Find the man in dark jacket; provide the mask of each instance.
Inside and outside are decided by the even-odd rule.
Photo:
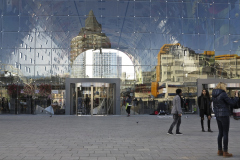
[[[131,106],[131,101],[132,101],[129,95],[127,96],[126,105],[126,112],[129,114],[127,115],[129,118],[130,114]]]
[[[229,119],[230,113],[229,105],[234,105],[237,103],[238,99],[238,93],[236,90],[235,95],[236,96],[234,99],[230,99],[227,95],[226,90],[226,84],[221,82],[220,82],[214,90],[213,88],[212,95],[212,96],[214,111],[216,118],[218,126],[219,131],[218,140],[218,155],[226,157],[232,157],[232,153],[228,153],[228,137],[230,122],[230,117]],[[222,140],[223,139],[224,148],[222,151]]]

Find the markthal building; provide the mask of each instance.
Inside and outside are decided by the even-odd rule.
[[[226,82],[229,96],[233,96],[233,92],[240,89],[240,0],[234,0],[0,0],[0,114],[46,114],[52,108],[55,114],[78,115],[116,115],[125,114],[126,97],[130,96],[132,100],[131,114],[157,114],[160,110],[169,111],[172,106],[172,100],[178,87],[182,89],[184,102],[183,106],[184,112],[193,113],[198,113],[197,99],[203,88],[209,89],[210,94],[218,82]]]

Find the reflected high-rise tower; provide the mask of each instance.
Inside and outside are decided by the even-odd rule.
[[[73,63],[73,62],[76,58],[79,55],[83,52],[89,49],[90,49],[111,48],[111,44],[109,39],[105,34],[105,33],[100,32],[102,31],[102,27],[101,24],[99,24],[92,10],[91,10],[86,20],[85,21],[85,27],[81,28],[80,32],[79,32],[78,36],[74,37],[71,42],[71,56],[70,60],[72,65]]]

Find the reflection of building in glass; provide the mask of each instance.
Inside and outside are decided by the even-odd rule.
[[[116,77],[121,78],[122,76],[122,57],[118,56],[117,59],[117,63],[118,67],[117,65],[117,70],[118,76]]]
[[[21,43],[18,47],[20,49],[14,49],[11,54],[2,56],[2,60],[4,60],[5,66],[5,70],[18,75],[21,77],[30,77],[34,75],[38,77],[53,75],[61,75],[68,74],[68,67],[62,64],[66,64],[68,61],[67,51],[64,49],[57,49],[57,45],[55,41],[51,40],[51,36],[44,32],[30,32],[26,36],[22,38]],[[34,44],[38,49],[33,50]],[[43,28],[38,27],[38,30],[41,30]],[[56,47],[51,49],[51,46]],[[35,45],[35,41],[37,42]]]
[[[73,62],[76,58],[79,55],[83,52],[89,49],[90,49],[111,48],[111,44],[109,39],[105,34],[105,33],[100,32],[102,31],[102,27],[101,24],[99,24],[95,16],[94,15],[92,9],[89,13],[88,17],[85,21],[85,27],[81,28],[80,32],[79,32],[78,36],[74,37],[71,42],[71,58],[70,60],[73,64]]]
[[[156,69],[156,77],[158,82],[170,81],[175,82],[196,82],[196,79],[200,77],[199,76],[200,74],[202,78],[207,78],[207,76],[211,75],[212,70],[211,69],[207,70],[205,69],[208,65],[210,68],[212,64],[210,62],[212,59],[214,63],[214,52],[208,51],[207,52],[203,54],[198,54],[194,51],[189,48],[182,46],[179,43],[174,45],[168,44],[163,46],[160,51],[158,55],[158,65]],[[210,55],[206,55],[206,53],[212,53]]]
[[[99,53],[101,52],[93,52],[93,65],[94,63],[93,70],[93,77],[96,78],[119,78],[117,77],[121,74],[118,72],[121,72],[121,67],[122,64],[121,57],[118,56],[117,53],[111,52],[110,50],[107,52],[102,52],[102,54]],[[120,70],[118,70],[119,68]]]
[[[162,46],[158,55],[158,66],[156,66],[156,76],[157,82],[153,82],[151,87],[152,93],[155,97],[159,94],[158,87],[163,82],[178,82],[183,83],[190,82],[188,83],[195,82],[201,75],[201,78],[207,78],[213,76],[214,70],[213,63],[214,65],[214,51],[206,51],[202,54],[198,54],[194,51],[177,43],[178,44],[166,44]],[[165,92],[168,93],[168,91]]]
[[[232,54],[234,55],[227,54],[229,55],[225,55],[215,56],[215,65],[219,68],[215,69],[218,71],[216,71],[219,76],[225,78],[231,78],[231,79],[235,78],[239,78],[240,74],[240,56],[236,55],[238,54]]]
[[[93,50],[95,51],[89,50],[84,52],[77,57],[74,61],[72,65],[72,70],[71,77],[76,78],[88,78],[86,77],[93,78],[121,78],[121,74],[122,70],[122,57],[120,57],[118,52],[117,50],[109,49],[102,49],[101,53],[101,55],[99,50]]]
[[[71,78],[83,78],[87,77],[86,74],[86,52],[84,52],[78,56],[77,57],[74,61],[71,69]]]
[[[156,81],[154,77],[152,77],[156,75],[156,73],[155,69],[150,70],[152,71],[146,72],[142,72],[142,83],[147,84],[147,83],[151,84],[151,82]]]

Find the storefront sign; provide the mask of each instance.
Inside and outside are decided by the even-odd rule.
[[[58,90],[52,90],[53,95],[54,94],[58,94]]]

